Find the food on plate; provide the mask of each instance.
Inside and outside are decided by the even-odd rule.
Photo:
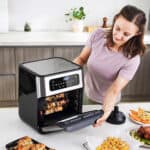
[[[45,150],[45,145],[43,144],[30,144],[28,145],[22,146],[21,149],[18,148],[18,150],[41,150]]]
[[[142,143],[149,145],[150,145],[150,126],[142,126],[140,127],[136,130],[134,129],[130,131],[130,135],[135,139],[141,142]]]
[[[141,126],[137,131],[137,133],[140,137],[150,140],[150,126],[144,126],[146,127]]]
[[[26,146],[24,145],[29,145],[33,143],[31,138],[27,136],[24,137],[20,139],[19,138],[18,144],[18,150],[19,148],[19,147]]]
[[[131,109],[130,112],[129,116],[130,116],[131,119],[142,123],[145,124],[150,124],[150,112],[146,111],[145,112],[142,108],[138,108],[138,110],[136,111]]]
[[[27,136],[25,136],[23,137],[18,139],[11,142],[7,144],[6,145],[6,149],[9,150],[55,150],[55,149],[47,147],[47,146]]]
[[[103,143],[99,145],[96,149],[97,150],[131,150],[129,144],[125,141],[120,138],[114,137],[107,137],[103,142]]]
[[[20,139],[19,140],[17,144],[18,145],[14,147],[13,150],[46,150],[46,146],[44,144],[38,143],[34,143],[30,137],[26,136]]]

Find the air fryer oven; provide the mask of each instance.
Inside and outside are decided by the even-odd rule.
[[[61,128],[56,126],[57,122],[63,119],[82,113],[83,86],[83,79],[82,68],[78,65],[68,60],[62,58],[57,57],[29,62],[27,62],[19,65],[19,115],[22,120],[37,130],[41,133],[45,133],[62,130]]]

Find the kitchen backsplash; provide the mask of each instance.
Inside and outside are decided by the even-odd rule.
[[[19,0],[7,0],[8,4],[8,10],[9,26],[9,30],[12,30],[23,31],[25,23],[28,22],[30,25],[33,31],[58,30],[70,30],[71,28],[71,22],[67,23],[66,21],[65,23],[65,18],[64,14],[71,8],[75,7],[79,8],[80,6],[84,6],[87,15],[85,20],[84,23],[86,26],[89,25],[101,25],[102,23],[102,19],[104,16],[108,17],[108,23],[111,24],[113,16],[125,5],[130,4],[137,6],[144,10],[148,19],[148,13],[150,5],[150,0],[138,0],[104,0],[106,1],[98,0],[75,0],[77,1],[71,0]],[[7,1],[5,0],[0,0],[0,4],[1,6],[1,1]],[[0,20],[5,19],[0,16]]]

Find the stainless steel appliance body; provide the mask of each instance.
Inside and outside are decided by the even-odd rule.
[[[78,65],[72,62],[62,58],[58,57],[54,57],[52,58],[24,63],[19,65],[19,115],[21,119],[25,122],[30,125],[41,133],[45,133],[63,130],[60,127],[56,126],[56,123],[61,120],[72,116],[77,115],[82,113],[83,86],[83,77],[82,68]]]

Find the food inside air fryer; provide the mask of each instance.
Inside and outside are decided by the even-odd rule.
[[[142,143],[149,145],[150,145],[150,126],[142,126],[136,130],[134,129],[130,131],[130,135],[135,139],[141,142]]]
[[[65,96],[64,93],[60,93],[62,94],[58,94],[53,96],[46,97],[46,106],[44,112],[44,114],[48,115],[49,114],[53,114],[51,113],[62,111],[68,102],[68,100]]]
[[[107,137],[103,142],[103,143],[99,145],[96,149],[97,150],[131,150],[129,144],[125,141],[120,138],[114,137]]]
[[[60,93],[62,94],[58,94],[53,96],[46,97],[46,101],[47,101],[51,102],[57,100],[55,99],[60,99],[65,98],[65,97],[64,93]]]
[[[30,137],[26,136],[22,138],[18,141],[16,146],[11,149],[14,150],[46,150],[46,146],[44,144],[38,143],[34,143]]]
[[[150,112],[146,111],[145,112],[142,108],[138,108],[138,110],[137,111],[133,110],[130,110],[130,114],[129,115],[131,119],[142,123],[145,124],[150,124]]]

